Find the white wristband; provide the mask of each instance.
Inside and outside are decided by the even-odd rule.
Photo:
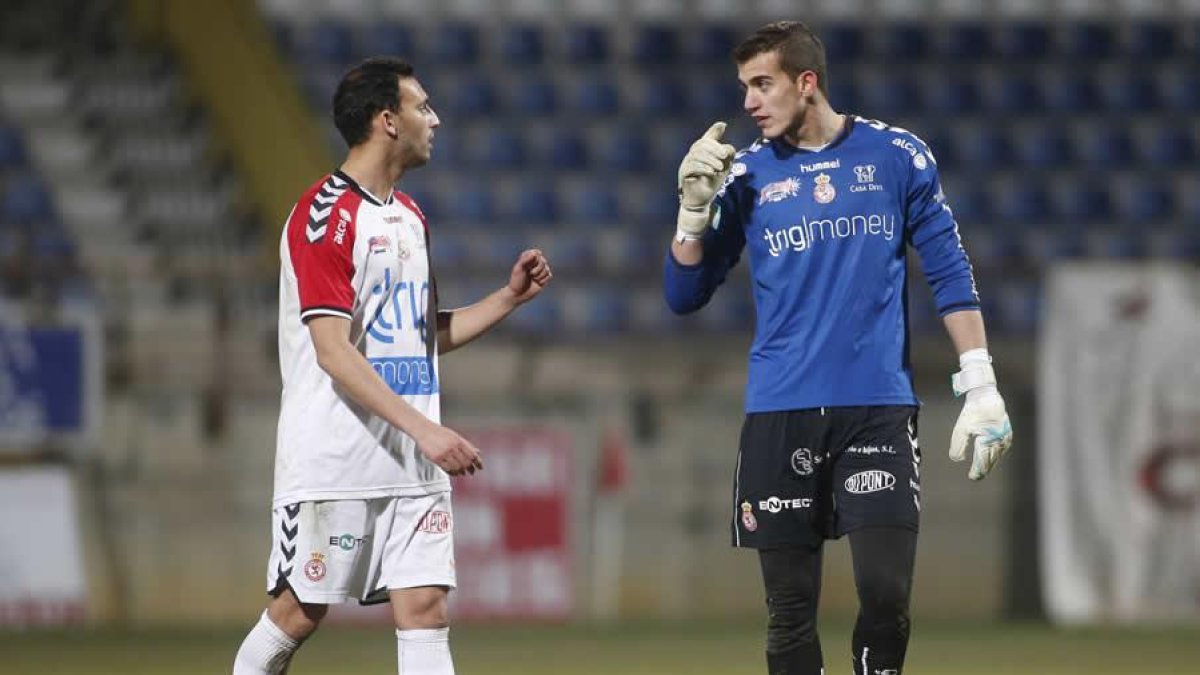
[[[682,243],[689,241],[698,241],[703,239],[703,235],[691,233],[681,229],[677,229],[674,237],[675,241]]]
[[[977,363],[969,366],[952,375],[951,382],[954,395],[958,397],[974,389],[989,385],[993,385],[997,383],[993,367],[988,363]]]

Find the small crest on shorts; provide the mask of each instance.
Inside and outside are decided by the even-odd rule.
[[[319,552],[313,552],[309,561],[305,563],[304,568],[305,575],[311,582],[320,582],[326,575],[327,569],[324,561],[325,555]]]
[[[744,501],[741,505],[741,522],[743,527],[749,532],[753,532],[757,530],[758,525],[757,520],[753,513],[753,507],[749,501]]]

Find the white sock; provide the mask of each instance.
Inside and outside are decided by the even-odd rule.
[[[455,675],[449,647],[448,628],[438,629],[406,630],[397,630],[398,650],[398,667],[400,675]]]
[[[298,648],[300,643],[286,634],[272,622],[265,610],[259,620],[243,641],[235,659],[233,675],[278,675],[285,672],[292,656]]]

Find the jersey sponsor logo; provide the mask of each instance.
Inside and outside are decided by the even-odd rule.
[[[933,157],[922,151],[914,144],[907,140],[902,138],[896,138],[891,141],[894,146],[901,148],[908,152],[912,158],[913,165],[919,170],[925,170],[929,166],[929,160]]]
[[[777,514],[785,510],[798,510],[812,507],[812,498],[793,498],[789,499],[772,496],[765,500],[760,500],[758,504],[759,509],[772,514]]]
[[[390,238],[384,235],[382,235],[369,237],[368,248],[373,253],[386,252],[391,246]]]
[[[818,203],[827,204],[833,201],[837,193],[835,188],[831,183],[831,177],[827,174],[822,173],[815,178],[816,185],[813,191],[813,197]]]
[[[893,445],[863,445],[859,446],[851,446],[846,449],[845,453],[865,455],[869,456],[874,455],[895,455],[896,453]]]
[[[319,582],[326,576],[327,570],[324,560],[325,556],[319,552],[313,552],[309,561],[305,562],[304,569],[306,578],[313,582]]]
[[[429,290],[428,282],[405,281],[393,282],[391,270],[385,268],[383,281],[375,285],[371,291],[372,300],[378,295],[377,303],[369,313],[370,319],[367,324],[367,333],[373,339],[384,344],[394,344],[396,340],[394,334],[408,330],[420,331],[422,343],[426,338],[427,323],[425,316]],[[399,255],[401,260],[407,259],[406,249],[402,248]]]
[[[758,526],[757,520],[752,511],[753,507],[748,501],[744,501],[741,505],[741,510],[742,512],[740,517],[742,526],[749,532],[753,532],[757,530]]]
[[[349,551],[360,546],[366,541],[370,540],[371,535],[365,535],[362,537],[357,537],[352,534],[347,533],[339,536],[330,536],[328,542],[331,548],[335,547],[345,551]]]
[[[844,486],[847,491],[854,494],[864,494],[893,489],[896,482],[895,476],[888,472],[880,470],[869,470],[856,473],[846,479]]]
[[[763,238],[768,242],[770,256],[776,257],[789,250],[799,253],[807,250],[818,242],[845,239],[857,236],[881,236],[889,242],[893,239],[895,232],[895,214],[878,213],[865,215],[843,216],[834,218],[810,219],[803,217],[801,223],[773,231],[764,227]]]
[[[419,521],[417,525],[417,531],[433,534],[445,534],[451,532],[452,528],[452,518],[450,513],[445,511],[430,511],[423,516]]]
[[[786,199],[798,196],[800,189],[800,183],[798,179],[794,177],[790,177],[785,180],[771,183],[763,187],[759,192],[759,197],[758,204],[761,205],[765,203],[776,203]]]
[[[832,160],[806,164],[800,164],[799,167],[802,173],[808,173],[825,171],[833,169],[840,168],[840,159],[834,159]]]
[[[740,162],[736,162],[731,165],[730,174],[731,175],[736,177],[740,176],[745,175],[747,171],[747,167],[745,163]]]
[[[867,165],[858,165],[853,167],[858,183],[870,183],[874,182],[874,175],[876,170],[876,166],[872,164]]]
[[[343,208],[339,208],[338,213],[339,219],[335,228],[334,241],[339,246],[343,244],[351,217],[350,213]]]
[[[431,360],[426,357],[372,357],[367,360],[379,376],[392,391],[400,395],[431,395],[439,392],[436,373]]]
[[[799,448],[792,453],[790,462],[793,470],[798,476],[809,476],[813,474],[816,465],[822,461],[823,457],[819,455],[814,456],[811,450],[807,448]]]

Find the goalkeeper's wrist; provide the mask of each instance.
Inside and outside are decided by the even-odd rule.
[[[701,238],[709,227],[711,219],[711,205],[705,205],[701,207],[692,207],[681,204],[677,217],[677,232],[692,238]]]
[[[990,356],[986,348],[975,348],[962,353],[959,358],[960,371],[953,374],[951,379],[952,389],[956,397],[965,394],[972,399],[978,396],[972,392],[984,393],[996,391],[996,379]]]

